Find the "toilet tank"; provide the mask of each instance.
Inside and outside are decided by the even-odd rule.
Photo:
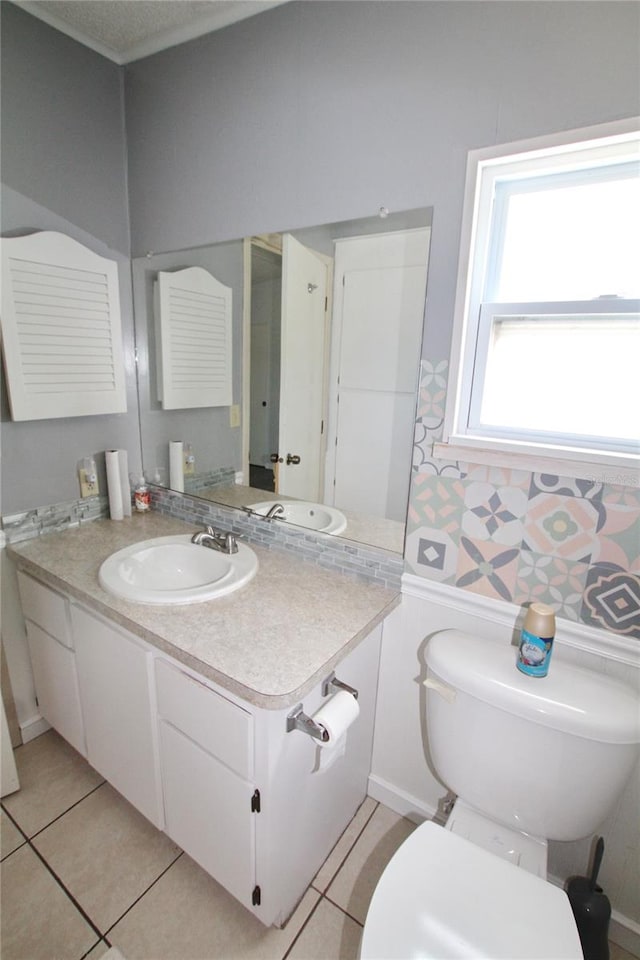
[[[434,768],[445,784],[470,806],[513,829],[547,839],[570,841],[588,836],[595,832],[624,786],[637,759],[640,736],[640,700],[635,690],[602,674],[569,665],[556,657],[546,678],[531,678],[516,670],[516,647],[451,630],[434,635],[427,647],[426,713],[429,750]]]

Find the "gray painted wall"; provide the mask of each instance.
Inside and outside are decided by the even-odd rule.
[[[468,149],[634,115],[639,109],[638,4],[622,2],[365,2],[304,1],[286,4],[223,30],[126,67],[126,93],[132,238],[134,253],[174,249],[257,233],[372,215],[384,204],[393,211],[426,205],[434,208],[427,301],[425,350],[430,357],[448,355],[453,306],[466,156]]]
[[[128,212],[123,109],[122,69],[7,2],[2,3],[2,235],[20,235],[42,229],[63,231],[102,255],[118,261],[126,371],[128,413],[124,414],[13,423],[10,419],[4,383],[1,395],[2,433],[2,512],[6,515],[40,506],[78,498],[77,460],[115,446],[128,449],[131,470],[139,473],[140,463],[131,285],[128,255]],[[102,491],[107,492],[102,457],[98,456]]]
[[[1,62],[2,96],[2,182],[97,238],[108,247],[125,254],[129,253],[129,238],[123,103],[123,80],[121,68],[8,2],[0,4],[2,33]]]
[[[88,456],[96,456],[101,493],[106,493],[106,475],[104,469],[104,450],[115,448],[128,449],[130,472],[140,472],[140,453],[130,266],[129,259],[109,248],[74,224],[7,187],[2,187],[2,235],[20,235],[38,230],[54,230],[67,234],[101,255],[116,260],[118,265],[127,397],[127,413],[108,415],[14,422],[10,418],[4,377],[0,389],[0,407],[2,423],[2,496],[1,513],[7,515],[37,507],[77,499],[80,494],[76,468],[78,459]]]

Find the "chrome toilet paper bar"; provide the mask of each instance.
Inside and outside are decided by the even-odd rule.
[[[335,672],[333,672],[322,682],[322,696],[326,697],[340,690],[343,690],[349,693],[357,700],[358,698],[358,691],[354,688],[336,678]]]
[[[303,705],[299,704],[294,709],[286,718],[286,731],[300,730],[315,739],[324,742],[329,741],[329,735],[326,729],[317,723],[303,712]]]
[[[329,739],[329,734],[325,728],[303,712],[303,704],[299,703],[286,718],[286,731],[300,730],[314,739],[326,743]],[[321,691],[323,698],[332,695],[341,690],[350,694],[357,700],[359,691],[336,678],[334,671],[322,683]]]

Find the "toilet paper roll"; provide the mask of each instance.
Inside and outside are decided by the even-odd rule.
[[[338,758],[344,755],[346,749],[347,731],[359,715],[359,704],[355,697],[346,691],[339,691],[326,702],[313,716],[313,720],[327,731],[329,737],[328,741],[319,741],[315,770],[324,770],[333,765]]]
[[[183,441],[170,441],[169,448],[169,482],[170,488],[179,492],[184,492],[184,472],[183,445]]]
[[[121,520],[124,516],[124,509],[122,493],[122,486],[120,466],[119,450],[110,450],[105,452],[105,457],[107,481],[107,486],[110,516],[114,520]]]
[[[122,495],[123,509],[124,518],[132,516],[132,502],[131,489],[129,481],[128,464],[128,454],[126,450],[117,450],[120,472],[120,483]]]

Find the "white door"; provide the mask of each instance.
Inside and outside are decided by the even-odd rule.
[[[319,255],[305,247],[287,233],[283,237],[282,326],[279,438],[279,458],[276,492],[305,500],[319,501],[322,497],[322,476],[324,468],[324,435],[323,431],[327,311],[327,264]]]
[[[404,522],[406,514],[414,421],[415,399],[421,344],[426,284],[429,229],[418,229],[336,242],[334,301],[334,335],[332,361],[332,409],[336,410],[328,449],[334,453],[332,501],[337,507]]]

